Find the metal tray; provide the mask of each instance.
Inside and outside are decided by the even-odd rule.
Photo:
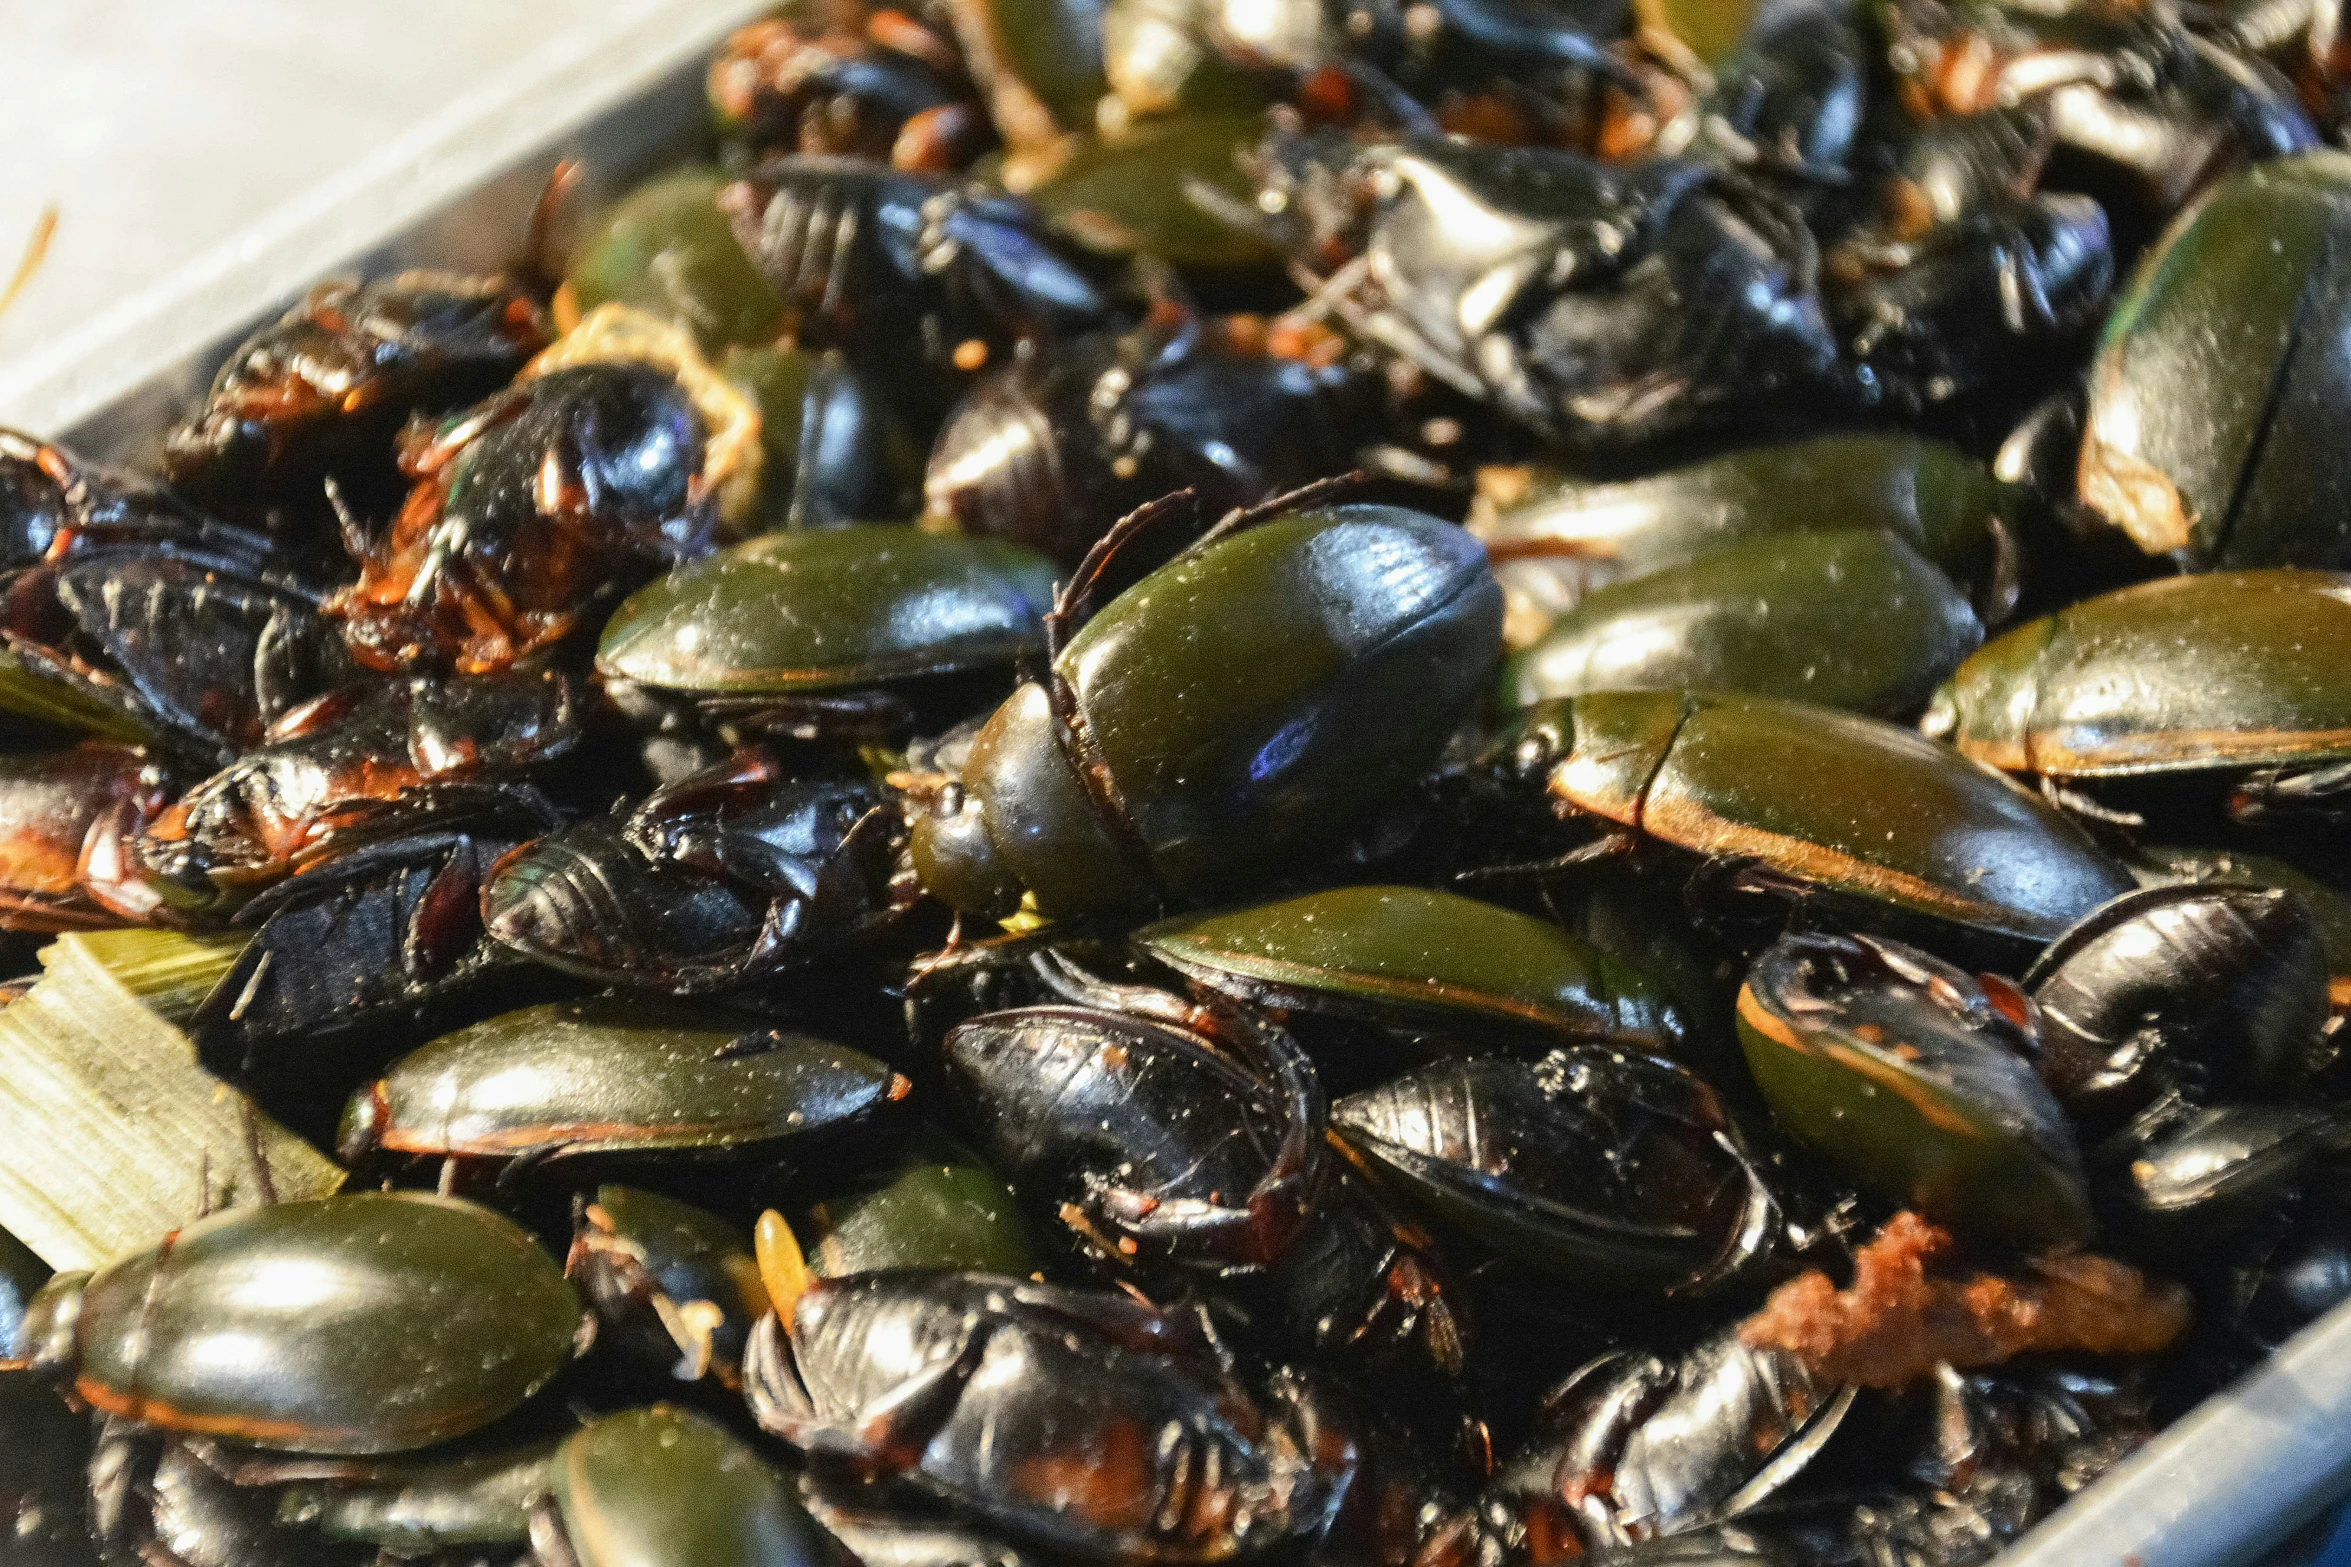
[[[710,49],[735,25],[764,9],[766,0],[647,0],[603,35],[527,60],[373,156],[334,187],[288,209],[49,346],[0,370],[0,422],[54,436],[92,456],[135,460],[203,387],[232,346],[323,278],[424,265],[491,271],[519,262],[529,215],[553,167],[567,157],[583,165],[582,208],[693,148],[706,123],[701,74]],[[2197,1408],[2108,1477],[2075,1498],[2000,1558],[2000,1567],[2250,1567],[2351,1489],[2351,1304],[2307,1328],[2264,1367]]]

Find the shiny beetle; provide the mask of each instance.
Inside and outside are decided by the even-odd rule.
[[[1764,537],[1719,548],[1681,565],[1598,588],[1558,618],[1540,641],[1517,654],[1503,672],[1502,699],[1512,707],[1594,691],[1697,688],[1779,697],[1899,719],[1913,716],[1983,637],[1982,623],[1955,583],[1897,535],[1867,529]]]
[[[1698,1295],[1726,1283],[1776,1243],[1779,1216],[1772,1194],[1712,1090],[1693,1074],[1665,1062],[1595,1046],[1569,1046],[1532,1062],[1490,1056],[1440,1062],[1338,1102],[1331,1114],[1335,1134],[1417,1207],[1519,1264],[1594,1290]]]
[[[541,963],[600,982],[694,994],[752,983],[852,945],[887,928],[903,908],[890,883],[905,832],[899,807],[864,780],[790,775],[765,751],[742,751],[715,767],[668,785],[620,815],[590,818],[511,852],[498,863],[481,891],[480,916],[491,937]]]
[[[941,1145],[917,1144],[899,1165],[876,1172],[851,1186],[832,1189],[810,1205],[800,1231],[807,1236],[805,1259],[811,1272],[828,1278],[905,1267],[1026,1275],[1038,1270],[1040,1260],[1011,1189],[991,1168],[942,1140]]]
[[[2167,1089],[2201,1103],[2217,1096],[2292,1097],[2322,1058],[2322,1029],[2329,1015],[2328,966],[2319,921],[2309,898],[2291,891],[2187,884],[2132,892],[2097,911],[2045,948],[2022,978],[2036,1005],[2040,1048],[2037,1070],[2072,1114],[2133,1110]]]
[[[350,1462],[247,1460],[235,1466],[240,1483],[275,1485],[278,1522],[308,1531],[312,1540],[373,1546],[405,1559],[470,1548],[523,1546],[527,1542],[532,1504],[548,1494],[550,1462],[562,1438],[553,1435],[450,1457],[429,1451],[415,1458]]]
[[[509,674],[457,680],[408,679],[377,686],[350,686],[284,714],[267,739],[188,791],[139,836],[135,857],[156,902],[195,913],[239,900],[291,872],[358,845],[442,818],[517,810],[550,825],[545,804],[515,787],[535,769],[564,757],[582,733],[574,684],[557,674]]]
[[[17,675],[49,683],[52,699],[113,709],[139,736],[191,758],[222,763],[261,738],[268,725],[293,707],[348,678],[352,668],[330,629],[319,621],[320,594],[282,575],[260,571],[240,557],[173,548],[129,546],[78,551],[14,575],[0,607],[0,635]],[[25,691],[17,709],[32,717],[50,717],[35,694]]]
[[[136,915],[141,903],[137,886],[116,890],[126,868],[129,841],[165,807],[168,788],[165,772],[137,750],[90,741],[58,753],[0,756],[0,929],[39,931],[96,928]]]
[[[2314,1161],[2351,1146],[2351,1128],[2338,1111],[2309,1104],[2226,1104],[2195,1108],[2173,1096],[2156,1102],[2093,1151],[2093,1171],[2108,1230],[2132,1253],[2175,1264],[2211,1253],[2292,1201],[2299,1179]]]
[[[1815,1460],[1846,1423],[1856,1398],[1852,1389],[1821,1385],[1793,1355],[1743,1347],[1735,1332],[1723,1332],[1672,1359],[1629,1349],[1611,1352],[1581,1368],[1544,1398],[1544,1427],[1490,1487],[1482,1508],[1487,1529],[1536,1565],[1570,1560],[1649,1539],[1678,1535],[1742,1514],[1788,1486]]]
[[[430,1024],[495,983],[529,985],[518,954],[489,938],[483,926],[480,893],[496,860],[551,824],[524,798],[506,806],[465,813],[362,847],[270,887],[237,911],[236,922],[254,929],[251,939],[190,1021],[203,1061],[226,1076],[267,1081],[347,1074],[374,1037],[391,1028]]]
[[[584,1334],[580,1302],[554,1262],[529,1235],[499,1214],[463,1201],[410,1193],[364,1193],[218,1213],[89,1275],[75,1290],[69,1365],[76,1395],[99,1411],[175,1432],[210,1434],[317,1454],[373,1454],[412,1450],[463,1435],[518,1407],[569,1362]],[[370,1356],[348,1353],[355,1341],[377,1346]]]
[[[1006,913],[1027,891],[1045,912],[1063,915],[1236,890],[1339,838],[1357,815],[1388,800],[1438,751],[1485,681],[1499,642],[1500,598],[1476,541],[1446,523],[1395,507],[1294,507],[1275,502],[1253,528],[1207,538],[1112,601],[1055,655],[1050,685],[1026,684],[995,713],[975,744],[958,793],[915,821],[910,852],[926,891],[969,913]],[[1104,559],[1128,536],[1114,529]]]
[[[1365,377],[1341,367],[1321,368],[1272,354],[1237,322],[1213,322],[1188,315],[1173,325],[1156,321],[1125,335],[1091,334],[1013,362],[978,381],[942,429],[930,460],[924,495],[931,513],[953,517],[966,531],[1022,542],[1073,565],[1120,516],[1162,495],[1191,486],[1212,512],[1254,504],[1357,462],[1357,435],[1376,433],[1379,392]]]
[[[557,1451],[548,1470],[550,1494],[534,1508],[530,1529],[535,1567],[826,1567],[839,1560],[839,1549],[804,1509],[790,1480],[747,1445],[704,1416],[663,1404],[606,1415],[574,1432]]]
[[[1307,1220],[1322,1182],[1322,1137],[1328,1108],[1312,1069],[1289,1039],[1269,1026],[1234,1022],[1225,1035],[1240,1057],[1199,1033],[1146,1016],[1051,1005],[982,1015],[950,1031],[944,1049],[947,1074],[982,1149],[1092,1246],[1119,1265],[1219,1274],[1262,1271],[1282,1256]]]
[[[1114,302],[1090,266],[1050,241],[1035,210],[1010,198],[968,193],[942,181],[834,158],[787,158],[771,162],[719,198],[749,256],[794,311],[804,341],[842,348],[864,362],[888,369],[894,383],[912,376],[939,383],[1004,353],[1019,339],[1060,336],[1105,324]],[[903,386],[916,405],[939,401],[925,387]]]
[[[1742,415],[1760,417],[1793,388],[1828,391],[1837,352],[1816,293],[1818,257],[1812,236],[1793,209],[1736,176],[1694,164],[1661,159],[1622,170],[1561,151],[1430,140],[1357,147],[1277,129],[1256,156],[1257,202],[1217,207],[1261,230],[1318,282],[1317,299],[1372,341],[1549,438],[1585,452],[1619,450]],[[1345,192],[1333,231],[1301,208],[1309,184]]]
[[[863,1472],[944,1501],[1012,1533],[1093,1558],[1164,1563],[1210,1562],[1316,1536],[1329,1521],[1357,1467],[1356,1445],[1327,1422],[1308,1383],[1282,1376],[1261,1390],[1241,1378],[1196,1316],[1149,1307],[1125,1298],[984,1275],[883,1273],[813,1283],[791,1308],[788,1327],[772,1315],[756,1328],[746,1372],[751,1406],[760,1423],[823,1465]]]
[[[581,316],[607,303],[621,303],[678,323],[690,331],[707,354],[729,346],[772,343],[784,323],[785,303],[750,264],[717,200],[726,178],[715,170],[689,167],[648,180],[613,205],[572,250],[558,309]]]
[[[706,551],[714,523],[715,485],[706,468],[707,424],[677,380],[647,365],[601,364],[553,370],[403,441],[401,466],[417,483],[385,538],[363,552],[361,579],[326,605],[360,661],[378,669],[447,668],[463,674],[498,671],[585,628],[593,605],[658,569]]]
[[[758,406],[765,459],[756,521],[767,528],[829,528],[910,518],[918,511],[924,457],[877,377],[858,368],[837,350],[818,354],[789,346],[732,348],[720,363],[721,374]]]
[[[1255,145],[1262,132],[1261,116],[1252,109],[1241,113],[1190,113],[1141,121],[1077,143],[1023,194],[1056,232],[1099,256],[1147,258],[1151,263],[1182,268],[1206,287],[1243,290],[1274,270],[1277,258],[1262,238],[1248,229],[1223,222],[1187,197],[1194,190],[1214,190],[1229,200],[1247,200],[1251,189],[1235,158]]]
[[[801,1140],[869,1124],[909,1092],[907,1082],[868,1055],[812,1037],[618,997],[573,1004],[546,1004],[506,1014],[445,1036],[393,1063],[381,1078],[358,1089],[345,1111],[337,1145],[347,1163],[359,1163],[377,1153],[465,1160],[693,1159],[774,1154]]]
[[[597,653],[597,670],[624,704],[643,697],[683,700],[712,722],[737,732],[820,732],[867,727],[890,729],[910,722],[915,685],[935,677],[999,669],[1042,651],[1054,590],[1054,567],[1043,557],[1012,543],[937,535],[904,527],[862,526],[775,534],[749,541],[648,585],[622,604],[606,625]]]
[[[164,434],[164,472],[177,487],[204,504],[247,515],[286,505],[318,510],[320,480],[334,478],[365,504],[396,490],[397,478],[385,456],[393,437],[411,414],[436,415],[474,402],[501,387],[549,339],[546,319],[530,298],[505,280],[432,272],[405,272],[359,285],[334,282],[313,290],[295,309],[239,346],[221,367],[200,409]]]
[[[564,1268],[600,1321],[626,1352],[683,1382],[710,1376],[726,1387],[739,1386],[740,1357],[750,1328],[770,1307],[747,1236],[712,1213],[659,1193],[607,1184],[579,1202],[573,1240]]]
[[[2351,360],[2341,348],[2351,291],[2323,261],[2351,230],[2351,157],[2329,150],[2253,169],[2223,184],[2150,253],[2111,315],[2093,363],[2078,473],[2080,500],[2151,555],[2172,555],[2196,567],[2351,566],[2351,468],[2336,455],[2328,414],[2351,381]],[[2176,395],[2182,386],[2203,386],[2206,395],[2186,401]]]
[[[1750,1069],[1779,1123],[1872,1190],[1960,1227],[2035,1247],[2084,1242],[2093,1232],[2082,1156],[2065,1115],[2032,1070],[2035,1043],[2023,996],[2005,981],[1980,980],[1914,949],[1872,938],[1790,935],[1759,957],[1740,992],[1737,1022]]]
[[[1594,819],[1616,831],[1743,867],[1763,883],[1797,887],[1861,919],[1991,943],[2007,953],[2037,946],[2130,885],[2129,873],[2054,808],[1948,750],[1890,724],[1824,709],[1757,698],[1689,696],[1678,693],[1602,693],[1541,704],[1524,712],[1507,735],[1497,758],[1508,776],[1541,785],[1561,816]]]
[[[1454,1378],[1468,1331],[1431,1245],[1393,1217],[1370,1189],[1324,1158],[1325,1100],[1312,1068],[1282,1031],[1227,1010],[1194,1009],[1149,988],[1104,985],[1064,966],[1055,988],[1125,1009],[1050,1005],[982,1015],[951,1030],[944,1045],[948,1077],[981,1144],[1038,1207],[1052,1212],[1111,1273],[1169,1285],[1213,1280],[1260,1302],[1294,1344],[1328,1359]]]
[[[2278,569],[2207,574],[2139,584],[2072,605],[2004,633],[1969,658],[1936,696],[1921,727],[1978,761],[2063,784],[2167,778],[2233,792],[2231,810],[2241,816],[2331,811],[2351,760],[2351,712],[2336,673],[2351,647],[2351,575]]]
[[[1566,1040],[1596,1040],[1669,1057],[1684,1047],[1690,1023],[1653,979],[1632,962],[1544,921],[1447,892],[1408,887],[1334,888],[1255,907],[1170,918],[1136,932],[1136,945],[1190,980],[1261,1008],[1320,1011],[1412,1032],[1440,1048],[1507,1036],[1541,1049]]]
[[[1718,549],[1773,537],[1838,528],[1873,528],[1898,537],[1967,589],[1981,621],[1996,625],[2013,608],[2017,593],[2016,536],[2025,498],[1954,447],[1908,434],[1829,434],[1745,449],[1643,477],[1600,482],[1541,467],[1481,469],[1468,527],[1485,542],[1508,603],[1506,635],[1512,648],[1526,647],[1593,587],[1687,564]]]

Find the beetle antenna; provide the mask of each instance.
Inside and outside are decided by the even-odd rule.
[[[1044,618],[1047,666],[1055,664],[1075,624],[1081,623],[1089,608],[1090,597],[1114,557],[1136,537],[1184,509],[1197,508],[1198,492],[1188,487],[1140,506],[1120,519],[1092,545],[1069,580],[1064,583]]]
[[[533,207],[528,223],[524,253],[524,266],[543,280],[561,282],[563,268],[550,265],[551,239],[556,223],[584,176],[584,165],[577,159],[563,158],[554,165]]]
[[[43,264],[59,220],[59,208],[53,203],[43,209],[28,238],[17,267],[4,288],[0,288],[0,316],[4,316],[31,282]]]
[[[1372,477],[1361,468],[1322,478],[1247,507],[1233,509],[1186,549],[1185,554],[1192,554],[1278,516],[1331,500],[1369,484]]]

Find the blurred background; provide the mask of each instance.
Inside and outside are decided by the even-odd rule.
[[[77,0],[0,0],[0,278],[2,282],[48,204],[60,218],[44,267],[0,322],[0,369],[115,309],[183,263],[228,243],[263,217],[326,192],[429,118],[454,111],[551,52],[560,53],[649,5],[643,0]]]

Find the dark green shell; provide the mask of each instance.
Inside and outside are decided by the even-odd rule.
[[[869,1055],[813,1037],[754,1027],[671,1003],[608,996],[579,1003],[549,1003],[509,1013],[443,1036],[393,1063],[380,1080],[359,1090],[345,1114],[340,1145],[354,1161],[376,1148],[403,1153],[487,1158],[714,1153],[767,1146],[850,1124],[877,1113],[905,1092],[905,1081]]]
[[[715,202],[726,179],[713,169],[687,167],[648,180],[613,205],[576,247],[565,277],[583,313],[609,301],[626,304],[675,321],[693,331],[706,350],[768,341],[776,335],[785,304],[753,266]]]
[[[1910,730],[1850,713],[1753,697],[1688,697],[1673,693],[1605,693],[1537,705],[1520,717],[1511,741],[1549,753],[1548,782],[1554,800],[1711,858],[1747,860],[1778,878],[1840,895],[1852,912],[1930,921],[2038,945],[2134,883],[2127,872],[2067,818],[2036,796]]]
[[[552,1494],[565,1539],[581,1567],[835,1567],[839,1550],[805,1511],[790,1481],[752,1448],[702,1416],[664,1404],[607,1415],[575,1432],[557,1452],[552,1468]]]
[[[2341,411],[2351,404],[2351,272],[2340,261],[2351,234],[2351,156],[2325,149],[2259,164],[2221,183],[2147,254],[2108,317],[2092,368],[2079,474],[2080,498],[2151,554],[2179,553],[2199,567],[2351,566],[2351,455],[2341,439]]]
[[[2087,1242],[2093,1229],[2081,1156],[2063,1112],[2020,1052],[2026,1041],[1964,972],[1892,943],[1869,946],[1849,939],[1789,937],[1756,961],[1738,1001],[1738,1030],[1752,1074],[1779,1123],[1881,1198],[1909,1205],[1940,1222],[2031,1248]]]
[[[596,661],[601,673],[656,688],[719,695],[785,695],[846,689],[1012,661],[1043,651],[1042,617],[1052,602],[1056,568],[1044,556],[993,539],[933,534],[902,526],[867,525],[764,535],[684,568],[642,589],[619,607],[603,633]]]
[[[942,1269],[1026,1276],[1040,1266],[1011,1190],[999,1175],[962,1151],[943,1147],[927,1158],[919,1152],[899,1166],[814,1203],[800,1234],[812,1271],[827,1277],[902,1268]]]
[[[1065,649],[1059,667],[1074,688],[1094,757],[1103,765],[1166,887],[1189,898],[1243,883],[1353,831],[1430,762],[1484,687],[1499,651],[1500,598],[1476,541],[1449,523],[1395,507],[1345,506],[1285,516],[1169,564],[1110,602]]]
[[[1695,688],[1747,692],[1894,717],[1913,716],[1984,635],[1977,614],[1947,576],[1899,536],[1874,529],[1750,538],[1680,564],[1597,589],[1557,619],[1540,642],[1516,656],[1503,674],[1502,699],[1511,707],[1598,690]]]
[[[2351,757],[2351,573],[2278,569],[2193,575],[2140,584],[2079,602],[2006,632],[1966,660],[1934,701],[1925,726],[1972,758],[2008,770],[2067,778],[2298,765]]]
[[[1134,938],[1152,955],[1196,980],[1260,1001],[1329,1009],[1405,1026],[1476,1037],[1497,1027],[1539,1038],[1603,1038],[1670,1055],[1681,1042],[1685,1024],[1649,977],[1632,964],[1542,920],[1454,894],[1400,885],[1338,888],[1248,908],[1175,918],[1144,928]]]
[[[571,1360],[583,1317],[580,1302],[553,1259],[511,1220],[473,1203],[413,1193],[364,1193],[217,1213],[150,1249],[101,1268],[86,1287],[77,1334],[80,1396],[102,1410],[158,1426],[316,1453],[363,1454],[407,1451],[461,1436],[516,1408]]]
[[[1024,194],[1058,229],[1088,248],[1112,255],[1145,254],[1172,265],[1198,269],[1238,269],[1270,265],[1275,257],[1261,240],[1216,218],[1186,198],[1188,185],[1200,181],[1245,201],[1251,193],[1235,162],[1235,154],[1253,149],[1264,132],[1260,115],[1183,115],[1143,122],[1115,138],[1089,138],[1047,178]]]

